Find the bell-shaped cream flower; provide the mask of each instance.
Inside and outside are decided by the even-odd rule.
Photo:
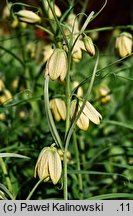
[[[63,49],[57,48],[53,51],[53,52],[49,59],[48,60],[46,64],[45,76],[49,75],[52,80],[56,80],[59,76],[61,81],[64,81],[67,71],[67,57],[66,53]]]
[[[76,124],[77,124],[78,127],[82,130],[86,131],[88,129],[89,125],[89,121],[92,121],[93,123],[98,125],[100,123],[100,119],[102,119],[102,117],[98,111],[87,101],[83,110],[78,119]],[[81,107],[82,107],[83,101],[80,100],[77,104],[77,100],[73,100],[71,106],[71,118],[76,117],[76,116],[78,113]]]
[[[67,28],[64,31],[66,36],[68,39],[69,42],[70,40],[70,35],[71,33],[73,48],[72,53],[72,57],[75,62],[79,62],[81,60],[82,56],[82,50],[86,50],[84,44],[83,40],[82,42],[82,38],[81,36],[77,39],[79,32],[79,27],[78,18],[75,14],[71,13],[68,17],[67,22],[66,20],[66,24]]]
[[[43,148],[43,149],[40,154],[37,161],[35,168],[34,177],[36,178],[38,174],[39,179],[44,181],[45,182],[49,181],[51,179],[53,183],[53,184],[57,184],[60,178],[61,178],[62,168],[61,159],[57,150],[54,146],[50,146],[52,147],[47,147]]]
[[[69,31],[66,31],[66,35],[68,33],[69,35],[71,31],[72,33],[72,30],[74,35],[75,35],[79,33],[79,26],[78,19],[74,13],[73,13],[69,14],[69,15],[66,22],[67,22],[67,25],[69,29]]]
[[[54,20],[54,16],[49,6],[47,1],[44,1],[44,5],[45,9],[47,12],[49,18],[53,20]],[[51,2],[51,6],[53,9],[57,17],[61,17],[62,14],[60,8],[55,4]]]
[[[64,120],[66,119],[66,106],[64,101],[58,98],[53,98],[55,99],[50,100],[50,107],[52,111],[54,117],[56,121],[60,121],[61,119]]]
[[[86,35],[84,37],[84,43],[86,50],[90,56],[94,56],[95,54],[95,48],[92,40],[91,37],[90,37]]]
[[[120,57],[126,57],[126,56],[131,54],[132,50],[133,39],[131,34],[126,32],[121,33],[120,35],[116,40],[115,47],[117,50]]]
[[[41,19],[37,14],[32,11],[28,10],[21,10],[16,13],[20,21],[26,22],[29,23],[36,23],[41,21]]]
[[[44,63],[49,59],[53,52],[53,50],[51,46],[52,45],[47,44],[49,45],[45,45],[43,51],[43,57],[44,55],[43,61]]]
[[[74,45],[72,52],[72,57],[75,62],[79,62],[82,58],[82,50],[85,50],[85,47],[83,41],[79,38]],[[73,42],[76,38],[75,36],[73,39]]]

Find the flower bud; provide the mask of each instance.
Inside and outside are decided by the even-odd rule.
[[[60,121],[61,119],[64,120],[66,119],[66,106],[64,101],[60,99],[56,98],[55,98],[51,100],[50,103],[50,107],[54,116],[54,117],[56,121]]]
[[[35,13],[31,11],[27,10],[21,10],[16,13],[21,21],[29,23],[36,23],[41,21],[41,18]]]
[[[4,113],[0,113],[0,121],[4,121],[6,118],[6,114]]]
[[[92,39],[88,36],[85,35],[84,38],[84,43],[86,50],[90,55],[90,56],[94,56],[95,54],[95,49]]]
[[[18,27],[19,25],[19,20],[16,18],[15,17],[11,24],[11,27],[14,29]]]
[[[124,32],[120,34],[120,35],[116,40],[115,47],[117,50],[120,57],[126,57],[126,56],[131,54],[132,50],[132,42],[133,44],[132,39],[132,35],[130,33]]]
[[[63,81],[65,79],[67,71],[67,57],[66,53],[63,49],[57,48],[53,51],[53,52],[49,59],[48,60],[46,66],[45,76],[49,75],[52,80],[56,80],[59,76],[60,78],[60,80]]]
[[[0,100],[0,104],[2,104],[8,101],[8,100],[12,98],[12,96],[9,90],[5,89],[4,90],[0,92],[1,94]]]
[[[61,160],[57,150],[53,145],[51,147],[47,147],[43,148],[43,149],[40,154],[37,161],[35,168],[34,177],[36,178],[37,174],[41,180],[42,179],[45,182],[49,181],[49,179],[51,179],[53,183],[53,184],[57,184],[61,176],[62,170]]]
[[[64,153],[61,149],[58,149],[58,152],[60,156],[61,160],[62,161],[63,161]],[[70,161],[71,159],[71,155],[70,151],[67,151],[66,155],[67,153],[67,161]]]
[[[110,89],[109,88],[105,86],[101,86],[99,89],[99,94],[101,101],[102,104],[104,104],[108,103],[111,99],[110,93],[109,95]]]

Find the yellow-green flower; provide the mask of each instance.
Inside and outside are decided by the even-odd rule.
[[[58,98],[53,98],[55,99],[50,100],[50,107],[54,116],[54,117],[56,121],[60,121],[61,119],[64,120],[66,119],[66,106],[64,101]]]
[[[46,66],[45,76],[49,75],[52,80],[56,80],[59,76],[60,78],[60,80],[63,81],[65,79],[67,71],[67,57],[66,53],[63,49],[57,48],[53,51],[53,52],[49,59],[48,60]]]
[[[47,147],[43,148],[43,149],[40,154],[37,161],[35,168],[34,177],[36,178],[37,174],[39,178],[39,179],[44,181],[45,182],[49,181],[51,179],[53,183],[53,184],[57,184],[60,178],[61,178],[62,168],[61,159],[57,150],[54,146],[50,146],[52,147]]]
[[[88,129],[89,125],[89,121],[92,121],[93,123],[98,125],[100,123],[100,119],[102,119],[102,117],[100,113],[87,101],[83,110],[78,119],[76,124],[77,124],[78,127],[82,130],[86,131]],[[76,117],[77,114],[82,106],[83,102],[82,100],[79,100],[77,104],[77,100],[73,100],[71,104],[71,118]]]
[[[121,33],[120,35],[116,40],[115,47],[117,50],[120,57],[126,57],[126,56],[131,54],[132,50],[133,39],[131,34],[126,32]]]

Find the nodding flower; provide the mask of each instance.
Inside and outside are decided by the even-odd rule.
[[[57,184],[58,182],[61,177],[62,169],[61,159],[57,149],[52,145],[49,147],[44,147],[40,153],[35,167],[34,176],[36,178],[38,174],[39,179],[44,181],[45,182],[49,181],[51,179],[53,183],[53,184]]]
[[[17,12],[16,15],[18,16],[19,20],[24,22],[31,23],[37,23],[41,21],[41,19],[37,14],[32,11],[28,10],[21,10]]]
[[[132,39],[132,35],[130,33],[124,32],[122,33],[121,33],[119,37],[117,37],[115,45],[115,47],[120,57],[126,57],[126,56],[131,54],[132,50],[132,46],[133,42]]]
[[[53,51],[53,52],[49,59],[48,60],[46,64],[45,76],[45,78],[48,74],[52,80],[55,80],[60,77],[60,80],[63,81],[64,81],[65,77],[66,77],[67,69],[67,57],[66,53],[63,49],[57,48]]]
[[[50,107],[52,111],[54,117],[56,121],[60,121],[61,119],[64,120],[66,119],[66,107],[65,102],[61,99],[57,98],[53,98],[55,99],[50,100]]]

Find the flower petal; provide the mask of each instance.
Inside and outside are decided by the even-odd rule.
[[[102,119],[102,117],[98,111],[87,101],[85,106],[83,110],[83,112],[93,123],[98,124],[100,123],[100,119]]]
[[[59,180],[61,176],[62,170],[61,160],[59,155],[57,151],[54,150],[50,152],[49,157],[49,169],[50,177],[53,183],[53,184],[57,184],[57,183]]]

